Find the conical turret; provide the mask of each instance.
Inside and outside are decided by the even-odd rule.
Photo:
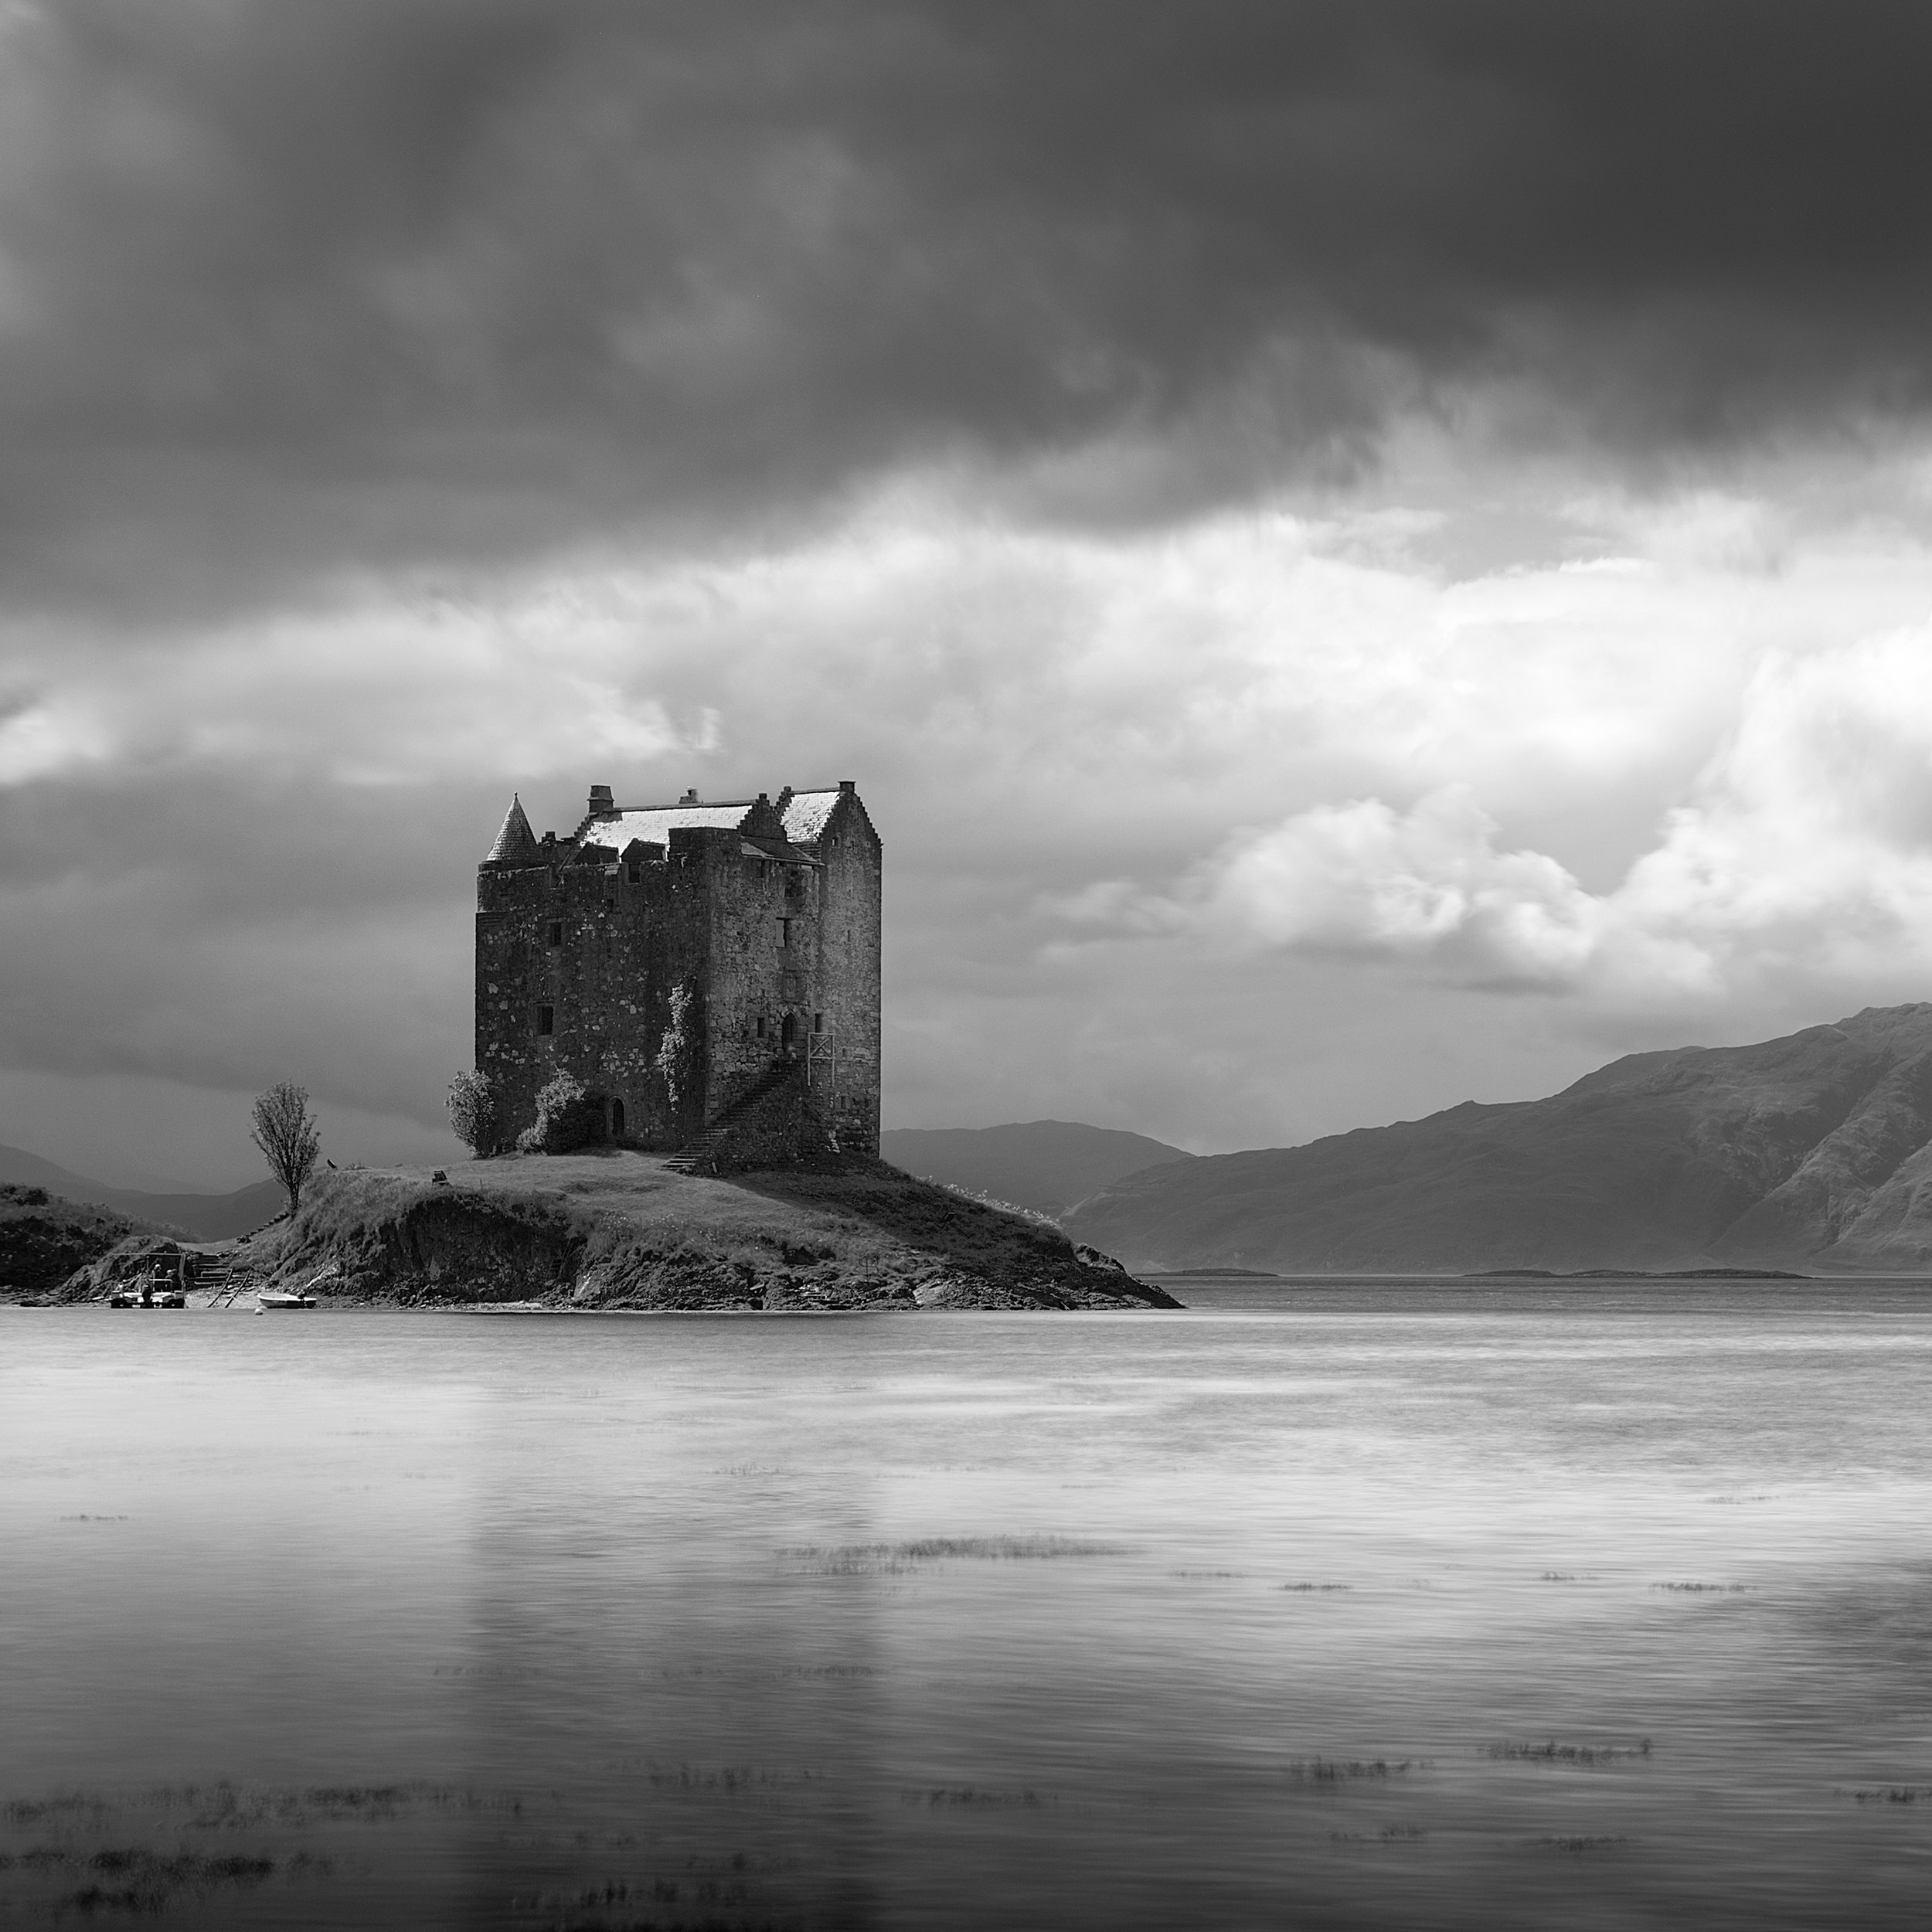
[[[512,801],[495,842],[484,864],[512,867],[532,866],[541,862],[541,853],[518,796],[513,793]]]

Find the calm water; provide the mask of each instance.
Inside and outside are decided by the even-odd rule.
[[[1764,1288],[1205,1287],[1187,1315],[537,1318],[0,1310],[0,1926],[120,1922],[150,1908],[189,1927],[1908,1927],[1927,1922],[1932,1872],[1932,1285]]]

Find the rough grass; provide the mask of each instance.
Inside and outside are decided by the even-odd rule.
[[[1291,1762],[1282,1768],[1291,1781],[1319,1786],[1335,1786],[1359,1781],[1385,1781],[1391,1777],[1405,1776],[1412,1771],[1430,1768],[1426,1761],[1415,1759],[1362,1760],[1315,1759]]]
[[[1019,1213],[957,1189],[915,1178],[882,1162],[853,1158],[842,1172],[784,1171],[740,1176],[738,1183],[748,1192],[841,1219],[855,1220],[884,1230],[928,1252],[946,1256],[962,1265],[992,1268],[1014,1275],[1056,1274],[1069,1267],[1079,1268],[1070,1241],[1049,1222]]]
[[[794,1546],[782,1549],[780,1555],[815,1575],[899,1574],[927,1563],[947,1560],[1009,1561],[1107,1556],[1124,1553],[1120,1546],[1056,1536],[1002,1536],[927,1539],[844,1546]]]
[[[1651,1755],[1651,1741],[1647,1737],[1634,1746],[1578,1745],[1548,1740],[1540,1743],[1498,1742],[1484,1747],[1484,1755],[1495,1760],[1591,1766],[1621,1760],[1647,1759]]]
[[[241,1259],[284,1284],[313,1283],[320,1292],[408,1304],[526,1301],[583,1308],[835,1310],[926,1307],[1109,1308],[1179,1305],[1159,1291],[1080,1263],[1065,1236],[871,1162],[849,1162],[845,1171],[750,1174],[719,1180],[672,1172],[658,1156],[599,1149],[563,1156],[505,1156],[475,1163],[440,1184],[411,1173],[362,1169],[327,1172],[311,1181],[294,1219],[248,1243]]]
[[[973,1810],[1041,1809],[1059,1804],[1058,1797],[1050,1793],[1043,1796],[1029,1787],[1018,1791],[987,1790],[970,1787],[913,1787],[901,1790],[900,1804],[923,1806],[927,1808],[961,1808]]]

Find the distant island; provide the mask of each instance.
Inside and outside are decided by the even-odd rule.
[[[1220,1263],[1303,1274],[1592,1270],[1699,1274],[1706,1270],[1908,1272],[1932,1267],[1932,1005],[1877,1009],[1758,1045],[1723,1049],[1689,1047],[1626,1056],[1545,1100],[1487,1105],[1468,1102],[1424,1119],[1332,1136],[1303,1146],[1195,1158],[1121,1179],[1064,1217],[1068,1232],[1144,1270],[1165,1273]]]
[[[1177,1278],[1196,1277],[1211,1277],[1217,1279],[1235,1279],[1280,1280],[1281,1276],[1274,1271],[1230,1266],[1181,1268],[1168,1271]]]
[[[1537,1268],[1499,1268],[1473,1271],[1458,1278],[1478,1281],[1519,1280],[1580,1281],[1644,1280],[1668,1281],[1759,1281],[1767,1280],[1815,1281],[1816,1276],[1767,1267],[1712,1267],[1672,1270],[1642,1270],[1628,1269],[1590,1269],[1563,1272]]]

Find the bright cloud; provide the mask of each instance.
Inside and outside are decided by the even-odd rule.
[[[1573,978],[1601,944],[1604,909],[1556,860],[1535,852],[1498,851],[1495,825],[1464,784],[1429,792],[1405,814],[1375,798],[1313,808],[1236,844],[1209,872],[1206,913],[1219,924],[1246,929],[1264,944],[1355,950],[1417,957],[1448,950],[1510,975],[1558,982]]]
[[[1169,898],[1134,893],[1118,883],[1065,903],[1069,915],[1172,934],[1188,928],[1257,946],[1380,955],[1480,985],[1543,986],[1656,1006],[1744,991],[1787,975],[1838,985],[1855,998],[1861,977],[1905,966],[1932,975],[1932,628],[1921,627],[1801,656],[1779,652],[1760,659],[1743,689],[1738,719],[1682,801],[1663,813],[1660,837],[1611,891],[1592,893],[1549,854],[1507,848],[1471,784],[1458,781],[1428,791],[1403,811],[1375,797],[1315,806],[1232,840]]]
[[[535,575],[402,591],[376,580],[304,611],[148,641],[17,625],[7,641],[26,699],[12,720],[0,910],[17,943],[0,1044],[17,1065],[242,1087],[292,1070],[338,1107],[434,1121],[444,1083],[466,1056],[469,873],[515,787],[543,825],[568,827],[594,779],[636,798],[858,778],[888,838],[889,1115],[927,1122],[1044,1114],[1124,1121],[1209,1146],[1288,1137],[1488,1091],[1505,1063],[1518,1090],[1570,1077],[1635,1026],[1750,1032],[1917,990],[1932,964],[1931,541],[1898,523],[1806,523],[1768,498],[1689,501],[1681,520],[1577,493],[1486,506],[1521,560],[1454,568],[1471,511],[1274,508],[1117,539],[1016,528],[906,486],[806,543],[657,562],[607,552]],[[1352,1028],[1391,1038],[1397,1010],[1418,1049],[1371,1073],[1360,1056],[1311,1070]]]

